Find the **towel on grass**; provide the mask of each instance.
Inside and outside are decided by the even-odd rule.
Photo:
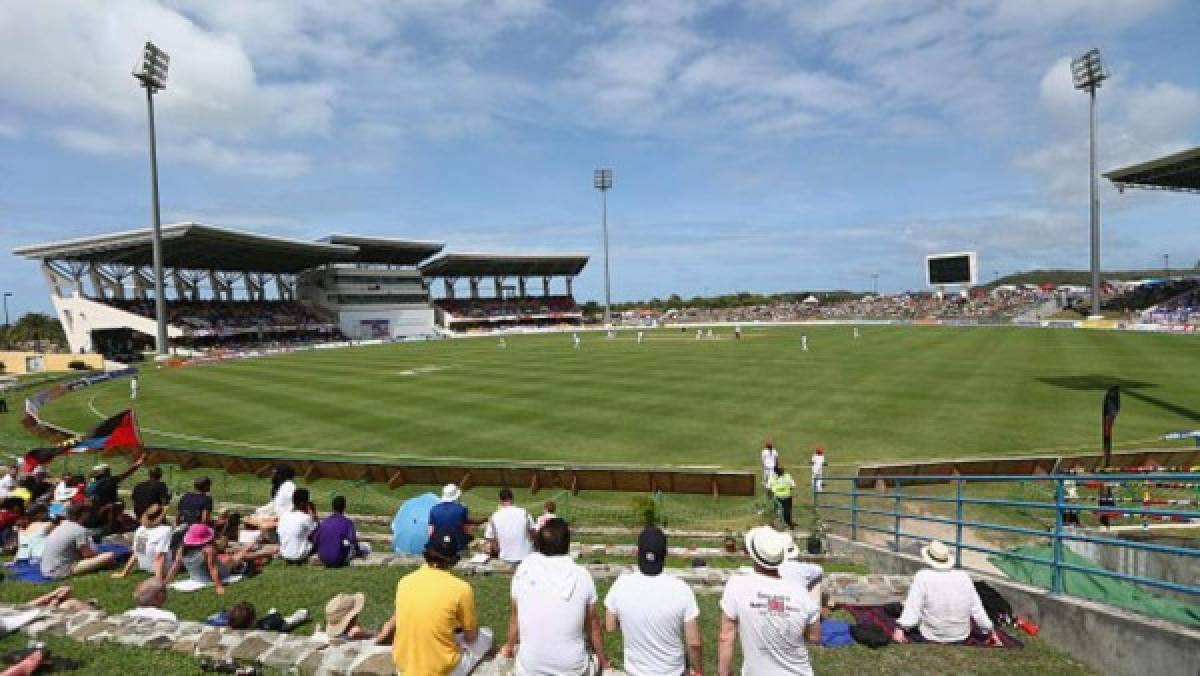
[[[211,582],[202,582],[198,580],[190,579],[176,581],[169,585],[171,590],[186,593],[193,592],[214,586]],[[222,579],[223,584],[227,585],[235,583],[243,579],[243,575],[232,575]]]
[[[889,615],[884,609],[884,605],[854,605],[844,604],[837,607],[845,610],[855,617],[856,624],[874,624],[880,627],[889,636],[893,633],[896,627],[896,618]],[[997,632],[1001,639],[1004,648],[1023,648],[1022,642],[1011,636],[1002,629],[997,627]],[[988,647],[986,640],[981,639],[973,632],[961,645]]]

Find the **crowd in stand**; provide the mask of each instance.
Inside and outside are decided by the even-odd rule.
[[[494,298],[466,299],[437,299],[435,305],[449,314],[462,318],[483,319],[497,317],[546,315],[579,312],[574,297],[568,295],[558,296],[499,299]]]
[[[172,300],[167,302],[167,321],[200,332],[212,332],[216,333],[252,330],[318,330],[330,324],[319,316],[304,304],[296,301],[277,300],[255,301],[244,300],[226,301],[221,300],[189,301]],[[103,299],[104,303],[149,318],[155,317],[154,301],[146,299]]]
[[[620,576],[601,600],[590,572],[570,558],[571,530],[550,502],[537,520],[515,502],[511,489],[501,489],[497,508],[484,519],[473,519],[452,483],[429,513],[424,565],[397,581],[393,616],[376,632],[359,624],[366,599],[362,593],[337,593],[325,606],[325,624],[314,635],[390,645],[397,670],[407,674],[468,674],[502,638],[499,655],[513,660],[515,674],[598,674],[612,665],[604,649],[603,631],[622,635],[625,671],[635,674],[702,674],[704,644],[695,592],[666,570],[668,536],[656,526],[647,526],[637,538],[637,568]],[[40,466],[22,477],[14,466],[0,478],[0,541],[15,546],[17,559],[36,561],[42,575],[53,582],[118,565],[120,553],[95,542],[100,538],[133,529],[131,557],[114,578],[137,573],[149,575],[136,587],[131,617],[174,620],[174,614],[163,608],[174,578],[183,570],[198,587],[211,586],[219,596],[236,575],[254,575],[274,557],[289,565],[317,565],[335,569],[369,553],[347,515],[345,497],[333,497],[331,513],[322,518],[290,466],[278,465],[272,474],[269,502],[245,517],[215,507],[208,478],[195,479],[193,489],[174,499],[156,467],[131,490],[129,513],[117,489],[144,465],[139,457],[127,471],[115,475],[105,464],[94,467],[89,478],[66,476],[54,479]],[[762,525],[745,533],[744,546],[754,572],[730,576],[720,600],[719,630],[715,638],[719,674],[732,676],[735,647],[740,642],[744,673],[813,674],[806,645],[822,641],[822,620],[830,613],[820,566],[803,562],[791,534]],[[954,569],[953,553],[936,541],[921,551],[929,568],[916,576],[892,641],[955,643],[971,640],[999,642],[968,575]],[[507,634],[500,638],[479,624],[473,587],[453,571],[481,525],[484,553],[513,565]],[[274,610],[260,617],[253,605],[241,601],[208,622],[235,628],[289,632],[309,618],[304,608],[287,617]],[[30,604],[78,611],[90,607],[64,584]],[[770,483],[777,496],[785,492],[778,478],[784,474],[774,454]],[[603,625],[597,608],[602,603],[606,611]],[[175,518],[166,518],[173,502]]]
[[[1142,320],[1149,323],[1168,324],[1181,324],[1192,323],[1200,320],[1200,280],[1194,279],[1185,280],[1174,280],[1162,285],[1153,296],[1144,299],[1144,304],[1132,307],[1148,308],[1142,313]]]
[[[826,319],[831,320],[854,319],[887,320],[952,319],[1001,320],[1011,319],[1051,298],[1051,293],[1030,288],[969,294],[965,297],[957,294],[936,295],[927,293],[917,294],[873,295],[828,303],[806,299],[762,305],[715,308],[684,307],[678,311],[675,321],[696,322],[789,321]]]

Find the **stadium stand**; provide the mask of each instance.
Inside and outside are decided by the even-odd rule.
[[[455,331],[502,327],[540,327],[583,322],[571,292],[573,279],[589,260],[580,255],[498,256],[451,253],[421,266],[445,246],[439,242],[334,234],[316,242],[268,236],[197,223],[178,223],[162,227],[164,279],[168,339],[172,346],[198,350],[229,346],[280,345],[347,338],[357,340],[427,339],[438,334],[435,321]],[[14,253],[39,261],[72,353],[97,352],[124,362],[150,347],[156,332],[151,230],[145,229],[21,247]],[[448,291],[446,303],[434,310],[427,279],[442,278]],[[469,300],[454,298],[454,280],[466,277],[471,289]],[[541,277],[543,294],[532,296],[525,292],[528,277]],[[478,289],[484,276],[494,281],[494,298],[481,298]],[[566,294],[550,294],[551,279],[565,278]]]

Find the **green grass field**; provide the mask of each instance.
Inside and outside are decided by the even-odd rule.
[[[724,329],[717,340],[695,341],[694,332],[653,331],[646,345],[636,345],[632,331],[611,340],[589,332],[577,352],[566,335],[510,337],[504,350],[491,338],[380,346],[295,354],[144,373],[136,411],[149,443],[190,448],[212,448],[241,454],[383,459],[707,466],[753,469],[764,437],[773,436],[787,464],[805,464],[813,446],[824,445],[834,466],[917,459],[1097,449],[1100,400],[1108,384],[1123,385],[1123,409],[1115,432],[1118,447],[1146,447],[1167,430],[1200,427],[1200,381],[1194,378],[1200,346],[1191,336],[1008,328],[864,327],[862,339],[853,342],[850,327],[749,328],[741,342]],[[122,380],[63,397],[44,410],[47,419],[80,430],[129,405],[128,384]],[[810,352],[800,352],[800,333],[809,335]]]

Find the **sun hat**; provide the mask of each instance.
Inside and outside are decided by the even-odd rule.
[[[145,511],[142,516],[141,521],[142,526],[149,528],[161,524],[165,516],[165,509],[162,505],[156,504],[151,504]]]
[[[769,570],[776,570],[785,559],[787,553],[790,537],[768,526],[759,526],[747,532],[744,539],[746,550],[757,565]]]
[[[342,592],[330,599],[325,608],[327,627],[327,634],[331,636],[339,636],[345,632],[362,611],[365,605],[365,594],[361,593],[347,594]]]
[[[461,496],[461,492],[458,486],[452,483],[443,486],[441,501],[444,502],[456,502]]]
[[[935,540],[920,549],[922,559],[930,566],[935,569],[942,570],[947,570],[953,568],[955,564],[955,558],[946,545],[940,541]]]
[[[207,544],[214,539],[215,534],[212,528],[205,524],[194,524],[189,527],[184,536],[183,540],[183,544],[187,546],[202,546]]]
[[[661,573],[664,567],[667,554],[667,539],[663,531],[655,526],[651,525],[645,527],[639,536],[637,544],[637,561],[639,570],[646,576],[655,576]]]

